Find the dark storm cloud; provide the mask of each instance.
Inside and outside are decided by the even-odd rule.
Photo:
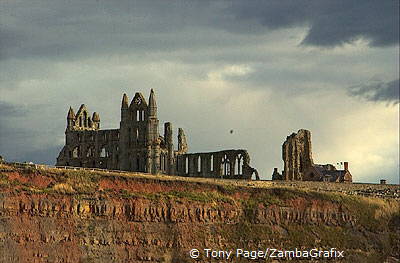
[[[160,103],[160,120],[169,120],[188,131],[192,152],[225,148],[246,147],[253,157],[253,164],[263,172],[263,178],[269,178],[273,163],[280,164],[280,144],[283,137],[299,128],[311,126],[314,133],[327,138],[321,145],[328,145],[342,127],[327,128],[334,117],[352,111],[353,103],[363,107],[364,103],[348,97],[347,109],[339,111],[338,101],[325,99],[343,92],[342,87],[348,87],[375,75],[383,79],[397,79],[397,48],[370,48],[358,44],[330,50],[310,47],[306,45],[330,47],[361,38],[368,39],[371,46],[384,46],[398,43],[397,1],[273,1],[189,1],[77,0],[0,1],[0,101],[8,101],[0,104],[0,152],[7,160],[26,161],[53,164],[64,142],[65,118],[70,103],[75,108],[83,103],[100,113],[103,128],[118,128],[121,94],[127,92],[133,95],[136,90],[148,93],[150,88],[156,88]],[[241,129],[235,128],[242,120],[247,128],[256,123],[260,127],[245,136],[229,140],[224,127],[234,128],[237,135]],[[368,92],[358,91],[359,96],[372,93],[375,100],[383,97],[373,90]],[[221,132],[210,131],[204,127],[223,127]],[[215,112],[221,113],[212,120],[206,117]],[[314,116],[315,108],[325,109]],[[345,135],[351,136],[357,127]],[[363,117],[357,114],[352,120]],[[387,135],[394,130],[389,127]]]
[[[44,58],[61,57],[71,59],[97,55],[101,53],[114,54],[122,54],[140,52],[141,55],[157,51],[169,52],[179,50],[198,50],[210,47],[225,47],[242,44],[239,39],[234,39],[232,35],[214,33],[220,31],[227,31],[237,36],[245,34],[256,36],[263,35],[271,30],[295,27],[309,27],[308,33],[303,41],[304,44],[329,47],[353,41],[358,38],[366,38],[374,46],[384,46],[398,43],[399,35],[398,1],[339,0],[335,1],[322,0],[314,1],[280,1],[174,1],[40,1],[30,2],[28,7],[25,1],[4,1],[0,3],[0,58],[25,58],[29,57]]]
[[[371,0],[324,0],[302,1],[280,0],[274,0],[270,1],[236,1],[229,9],[235,16],[236,20],[247,22],[247,26],[234,28],[234,23],[230,30],[244,32],[251,32],[255,30],[262,30],[262,26],[268,29],[276,29],[306,25],[310,28],[303,42],[303,44],[330,47],[353,41],[357,39],[362,38],[369,40],[372,46],[385,46],[399,43],[399,2],[388,0],[381,1]]]
[[[62,148],[62,146],[58,146],[54,147],[50,147],[27,152],[22,154],[22,155],[12,160],[6,160],[9,161],[30,162],[32,162],[38,164],[44,164],[55,165],[56,159],[58,155],[58,154]]]
[[[7,150],[10,143],[9,138],[16,138],[21,136],[21,130],[15,130],[13,127],[15,122],[21,117],[26,116],[26,110],[22,107],[9,103],[0,100],[0,155],[5,153],[3,152]]]
[[[1,40],[1,58],[26,58],[30,57],[41,58],[80,58],[96,55],[100,53],[115,54],[122,54],[139,52],[144,55],[148,51],[169,51],[184,48],[198,47],[203,41],[195,35],[193,31],[187,32],[187,28],[201,26],[208,19],[201,14],[211,13],[206,2],[186,1],[171,2],[163,1],[120,1],[116,2],[104,1],[39,1],[31,2],[28,8],[24,1],[0,2],[1,28],[0,32]],[[207,43],[207,39],[201,38]]]
[[[399,79],[388,82],[379,81],[375,80],[368,83],[355,86],[351,87],[349,91],[349,95],[360,97],[366,99],[370,101],[382,102],[386,102],[389,104],[399,104]]]
[[[31,119],[34,119],[33,122],[39,122],[34,116],[39,112],[43,113],[43,105],[39,106],[32,106],[28,108],[23,105],[19,105],[6,102],[0,100],[0,155],[4,157],[7,161],[17,161],[21,162],[30,161],[40,163],[54,164],[57,153],[61,148],[61,146],[53,146],[47,147],[42,141],[44,137],[50,138],[54,133],[53,128],[47,127],[46,123],[41,127],[46,127],[45,131],[35,126]],[[61,130],[58,126],[56,130]]]

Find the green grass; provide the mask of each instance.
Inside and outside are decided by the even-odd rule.
[[[122,189],[119,193],[120,196],[127,199],[132,198],[142,198],[155,201],[161,200],[184,201],[186,200],[191,201],[206,203],[213,203],[218,202],[234,204],[235,202],[233,198],[224,195],[218,192],[212,191],[206,191],[202,192],[194,191],[173,191],[158,193],[136,192],[129,192],[128,190]]]
[[[49,171],[41,170],[26,170],[25,172],[32,172],[34,176],[38,174],[54,179],[53,183],[43,188],[37,187],[29,183],[21,183],[17,180],[10,180],[6,172],[0,172],[0,187],[14,189],[16,193],[63,195],[70,195],[73,200],[97,200],[112,198],[137,199],[146,199],[155,204],[176,202],[187,205],[202,206],[206,204],[214,208],[226,206],[242,212],[235,222],[228,224],[218,222],[207,225],[212,234],[206,236],[205,231],[199,240],[218,242],[220,237],[231,245],[244,248],[266,244],[278,246],[284,244],[285,249],[300,247],[313,248],[317,246],[323,248],[334,247],[346,249],[350,262],[382,262],[387,255],[394,255],[394,249],[399,246],[398,226],[400,221],[400,205],[398,201],[394,201],[345,195],[340,193],[320,192],[304,189],[296,189],[292,187],[273,187],[257,188],[225,184],[217,184],[196,182],[195,188],[191,182],[169,179],[134,177],[130,175],[120,175],[78,170],[62,170],[50,169]],[[346,223],[339,226],[313,222],[301,223],[292,222],[287,223],[283,220],[277,225],[257,222],[256,216],[259,208],[268,209],[272,206],[277,209],[295,205],[294,200],[300,200],[301,204],[310,207],[314,203],[324,205],[338,207],[340,211],[352,216],[355,224]],[[146,186],[148,182],[165,184],[173,189],[186,189],[155,192],[106,189],[99,191],[99,183],[102,178],[125,182],[136,180]],[[89,225],[83,232],[98,231],[93,225]],[[175,182],[179,182],[178,187],[174,188]]]

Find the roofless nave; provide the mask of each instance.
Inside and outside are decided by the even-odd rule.
[[[251,179],[253,173],[258,180],[258,171],[250,166],[250,158],[247,150],[226,150],[203,153],[188,153],[188,147],[184,129],[178,128],[178,144],[175,150],[173,143],[173,131],[171,122],[164,123],[164,136],[159,135],[159,121],[157,117],[157,105],[154,91],[151,90],[148,103],[142,94],[137,92],[129,105],[127,94],[122,96],[120,129],[100,130],[100,117],[98,113],[94,112],[91,118],[87,107],[83,103],[76,114],[71,106],[67,115],[66,142],[57,159],[57,166],[70,166],[99,168],[173,175],[199,177],[227,178],[236,179]]]

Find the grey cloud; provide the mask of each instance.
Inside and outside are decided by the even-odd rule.
[[[9,28],[1,28],[1,25],[0,27],[0,59],[4,59],[5,58],[8,51],[8,47],[13,46],[18,46],[24,39],[24,35],[16,31]]]
[[[223,75],[223,79],[233,84],[239,85],[246,89],[268,89],[278,94],[289,96],[300,96],[323,92],[332,89],[341,89],[338,87],[348,86],[349,80],[356,81],[357,77],[353,79],[353,70],[344,65],[338,70],[336,65],[342,62],[333,63],[333,65],[327,65],[323,62],[315,64],[310,68],[303,68],[303,63],[296,64],[294,59],[292,64],[286,61],[283,67],[281,63],[258,63],[253,66],[248,74],[240,75]],[[303,59],[307,60],[308,58]]]
[[[308,45],[327,46],[338,45],[360,37],[369,38],[371,45],[382,46],[397,43],[396,7],[391,14],[387,6],[395,2],[381,2],[355,1],[360,6],[351,8],[351,4],[340,1],[163,1],[31,1],[28,6],[26,1],[0,1],[0,87],[1,99],[27,104],[27,108],[0,102],[0,154],[10,160],[42,162],[53,164],[64,138],[65,117],[70,103],[75,108],[83,103],[100,113],[103,128],[118,128],[121,94],[127,92],[132,96],[137,89],[147,93],[150,88],[156,89],[160,105],[160,120],[172,121],[175,127],[184,127],[188,134],[192,151],[213,150],[236,147],[248,148],[254,158],[253,164],[263,172],[262,178],[270,178],[271,165],[280,166],[280,145],[287,134],[315,123],[310,129],[317,132],[330,124],[324,118],[318,119],[295,103],[300,94],[310,99],[310,104],[317,102],[316,90],[334,92],[342,87],[347,87],[374,74],[378,76],[392,76],[397,62],[394,49],[340,49],[338,53],[304,47]],[[249,109],[255,107],[253,116],[262,116],[265,121],[255,118],[242,125],[253,128],[245,131],[235,126],[248,118],[245,107],[239,114],[232,114],[230,104],[240,106],[237,100],[242,96],[249,101]],[[220,71],[232,64],[248,66],[253,70],[244,75],[218,75]],[[253,105],[251,93],[269,94],[268,88],[273,92],[259,104]],[[303,41],[304,46],[296,46],[302,40],[297,38],[308,28],[309,32]],[[210,79],[210,73],[217,73],[217,80]],[[323,116],[340,114],[335,110]],[[212,121],[207,116],[219,113]],[[235,129],[235,135],[228,134],[229,129]],[[332,102],[327,109],[338,106]],[[254,123],[260,126],[254,130]],[[379,10],[375,15],[373,9]]]
[[[323,46],[332,46],[341,44],[355,40],[362,37],[370,41],[371,46],[387,46],[399,43],[399,1],[372,1],[328,1],[326,8],[326,15],[317,16],[317,20],[313,21],[309,33],[303,42],[307,44]]]
[[[27,113],[23,108],[13,104],[2,101],[0,101],[0,154],[4,154],[9,143],[8,138],[16,138],[20,136],[20,130],[15,130],[13,127],[14,122]]]
[[[9,161],[30,162],[32,162],[38,164],[42,164],[55,165],[56,159],[59,153],[63,146],[59,145],[61,146],[50,147],[42,149],[38,149],[33,151],[29,151],[11,160],[6,160]]]
[[[25,113],[26,115],[26,108],[23,106],[18,106],[7,102],[1,101],[0,102],[0,122],[1,124],[1,120],[11,117],[16,117],[23,116]],[[4,125],[0,125],[3,127],[4,127]]]
[[[7,161],[34,161],[40,163],[54,164],[56,154],[60,147],[54,147],[56,139],[55,132],[63,129],[64,120],[53,120],[49,123],[50,118],[48,116],[49,107],[45,105],[31,105],[28,107],[24,105],[10,103],[4,101],[0,101],[0,153]]]
[[[156,52],[169,52],[179,50],[198,50],[213,47],[241,46],[244,40],[238,37],[241,35],[263,36],[271,30],[294,27],[309,27],[309,31],[302,43],[309,45],[324,46],[335,46],[362,37],[370,40],[372,46],[384,46],[398,43],[399,36],[398,1],[348,1],[344,0],[330,1],[326,0],[310,1],[242,1],[224,2],[202,1],[178,1],[174,2],[158,1],[46,1],[33,1],[27,9],[25,1],[0,1],[0,14],[2,18],[0,32],[0,59],[36,57],[34,58],[54,58],[72,59],[103,54],[123,54],[139,52],[143,56]],[[251,41],[264,41],[261,39],[246,40]]]
[[[0,47],[2,59],[35,57],[36,58],[50,58],[54,57],[71,59],[98,55],[99,53],[116,54],[134,53],[139,51],[143,54],[147,51],[168,51],[198,46],[202,39],[208,42],[208,38],[199,38],[188,28],[199,27],[208,19],[201,14],[209,13],[208,4],[196,1],[188,3],[184,1],[173,3],[162,1],[120,1],[112,3],[108,1],[89,1],[85,2],[77,1],[40,1],[34,2],[28,9],[23,1],[0,2],[0,12],[2,19],[0,35],[3,40]]]
[[[378,80],[374,80],[369,82],[369,83],[357,85],[350,88],[349,93],[350,95],[363,98],[369,101],[383,102],[387,102],[389,104],[399,104],[399,79],[396,80],[385,82]]]
[[[351,42],[359,38],[364,38],[370,41],[370,45],[375,46],[385,46],[399,44],[399,1],[351,0],[338,0],[334,1],[326,0],[300,1],[278,0],[272,1],[236,1],[228,10],[234,14],[235,19],[241,22],[248,22],[247,27],[234,28],[235,24],[227,25],[232,31],[251,32],[255,30],[262,31],[264,26],[267,29],[276,29],[300,26],[309,26],[309,31],[302,43],[307,45],[311,45],[329,47]]]

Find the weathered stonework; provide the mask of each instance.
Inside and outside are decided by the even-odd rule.
[[[283,180],[302,180],[304,172],[313,165],[311,139],[311,134],[309,130],[300,129],[297,133],[293,133],[287,137],[282,147],[282,156],[284,163]]]
[[[344,169],[342,170],[338,170],[334,165],[330,164],[321,165],[319,164],[315,164],[311,167],[306,170],[304,174],[303,180],[309,181],[313,181],[336,182],[340,182],[340,183],[344,182],[348,183],[352,182],[352,176],[348,168],[348,162],[345,162]]]
[[[66,142],[57,159],[57,166],[66,166],[87,167],[152,173],[159,174],[224,178],[251,179],[253,172],[257,180],[258,176],[257,171],[249,165],[250,159],[246,150],[230,150],[207,153],[197,153],[187,154],[188,148],[186,136],[182,128],[178,128],[178,149],[174,151],[172,124],[168,122],[164,124],[164,136],[159,135],[159,121],[157,117],[157,106],[154,92],[151,90],[148,104],[141,93],[136,93],[129,106],[127,94],[124,94],[122,99],[120,129],[100,130],[100,117],[96,112],[90,117],[86,106],[82,104],[76,115],[71,107],[67,115]]]
[[[208,248],[224,249],[243,248],[254,251],[263,248],[339,248],[347,253],[344,260],[323,260],[317,262],[395,262],[400,256],[400,231],[398,220],[400,186],[396,185],[350,184],[292,181],[266,181],[222,180],[198,178],[172,177],[143,174],[124,174],[108,172],[45,168],[35,168],[27,163],[25,168],[7,164],[0,167],[0,263],[90,263],[160,263],[261,262],[261,260],[252,261],[247,258],[234,258],[230,260],[212,260],[204,257],[194,260],[189,257],[189,251],[194,248],[201,250]],[[278,262],[308,262],[287,258]],[[355,195],[376,196],[382,199],[360,197]]]
[[[256,180],[259,180],[259,178],[257,170],[249,166],[250,158],[246,150],[226,150],[225,151],[201,153],[182,154],[177,157],[177,175],[183,176],[200,177],[222,178],[239,179],[251,179],[254,172]]]
[[[278,168],[274,168],[274,170],[272,176],[272,180],[283,180],[283,178],[282,173],[281,175],[278,171]]]
[[[282,155],[284,163],[284,168],[282,176],[275,167],[272,177],[273,180],[290,180],[313,181],[336,182],[352,182],[352,176],[348,168],[348,162],[344,162],[344,170],[338,170],[333,164],[314,164],[312,156],[311,133],[307,130],[302,129],[297,132],[299,133],[294,133],[288,136],[282,147]]]

